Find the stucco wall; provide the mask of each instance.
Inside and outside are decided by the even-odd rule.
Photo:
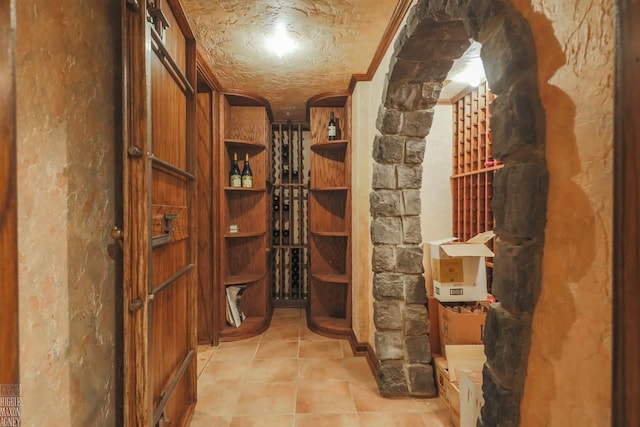
[[[537,48],[539,67],[540,94],[546,112],[547,128],[546,150],[550,179],[541,295],[534,316],[532,344],[522,409],[522,426],[606,426],[610,424],[611,362],[611,304],[613,90],[613,2],[604,0],[584,2],[545,0],[517,0],[516,5],[531,24]]]
[[[369,208],[369,195],[372,190],[372,173],[373,167],[372,149],[375,136],[380,134],[376,128],[375,124],[382,97],[386,75],[388,71],[393,50],[391,47],[386,53],[371,81],[359,82],[356,86],[352,98],[352,242],[353,246],[352,293],[353,329],[359,342],[368,342],[374,348],[374,339],[375,327],[373,323],[373,306],[371,260],[373,247],[371,243],[370,231],[371,219]]]
[[[116,134],[114,103],[117,88],[114,73],[118,58],[119,12],[112,2],[35,0],[17,2],[17,116],[19,280],[20,284],[20,367],[23,399],[22,424],[26,426],[51,427],[67,426],[76,427],[115,425],[115,260],[120,256],[108,234],[114,222],[114,157]]]

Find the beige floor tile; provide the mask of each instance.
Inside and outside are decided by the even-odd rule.
[[[196,410],[208,416],[233,415],[240,397],[241,387],[237,381],[222,381],[214,382],[198,381],[198,401]]]
[[[280,358],[278,359],[255,359],[248,370],[246,378],[246,381],[251,382],[296,382],[298,378],[298,359]]]
[[[228,360],[224,360],[211,360],[207,365],[202,374],[202,377],[207,377],[213,381],[224,381],[229,380],[242,381],[245,377],[251,365],[251,359]]]
[[[368,387],[360,385],[356,383],[352,383],[350,386],[358,412],[413,412],[417,411],[414,399],[406,398],[401,398],[391,399],[380,396],[379,392]]]
[[[301,382],[316,382],[339,381],[347,381],[349,376],[342,359],[310,358],[299,358],[299,371],[298,380]]]
[[[433,427],[427,424],[421,414],[415,413],[360,413],[359,415],[361,427]]]
[[[222,343],[214,354],[211,360],[251,360],[254,356],[257,348],[259,344],[259,340],[253,340],[250,342],[246,342],[240,341],[234,342]]]
[[[195,409],[194,415],[191,422],[190,427],[229,427],[231,419],[231,416],[210,415]]]
[[[437,398],[419,399],[414,399],[414,403],[416,410],[420,412],[427,413],[443,411],[448,411],[448,405],[442,398],[438,397]]]
[[[272,317],[270,325],[270,327],[289,326],[297,326],[301,323],[299,317],[285,316],[280,316],[278,317]]]
[[[304,341],[300,342],[300,358],[313,358],[342,359],[342,351],[339,340],[334,340],[330,341],[312,341],[306,342]]]
[[[197,375],[199,376],[205,368],[208,363],[216,350],[216,348],[208,345],[198,346],[197,361]]]
[[[328,382],[326,383],[299,383],[296,404],[296,413],[301,414],[307,413],[320,414],[348,414],[357,412],[347,382]]]
[[[283,415],[281,416],[235,416],[232,420],[230,427],[294,427],[294,415]]]
[[[433,413],[421,414],[424,421],[426,427],[449,427],[452,425],[449,418],[449,411],[448,409],[444,411],[441,410]]]
[[[273,313],[273,317],[294,317],[298,318],[302,316],[303,310],[299,308],[276,308]]]
[[[295,427],[360,427],[360,424],[358,416],[354,414],[297,414],[295,418]]]
[[[298,351],[299,343],[296,341],[266,341],[261,343],[256,354],[256,358],[262,359],[285,358],[298,358]]]
[[[246,415],[261,416],[294,414],[296,399],[296,383],[245,383],[242,387],[239,401],[236,408],[235,415]]]
[[[329,338],[315,333],[308,329],[309,328],[305,325],[301,326],[300,335],[300,340],[303,341],[336,341],[335,339]]]
[[[343,357],[348,358],[353,358],[355,357],[352,350],[350,343],[348,340],[340,340],[340,344],[342,349],[343,355]]]
[[[375,377],[374,376],[368,363],[364,357],[355,357],[353,358],[347,358],[342,360],[347,376],[347,381],[376,390],[378,389]]]
[[[261,342],[270,341],[299,341],[299,333],[300,327],[297,325],[288,325],[286,326],[275,327],[271,327],[268,331],[263,334]]]

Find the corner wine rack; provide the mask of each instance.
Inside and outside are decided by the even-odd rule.
[[[221,139],[218,170],[220,223],[219,234],[222,238],[220,254],[220,278],[218,287],[218,322],[223,325],[220,335],[221,340],[225,341],[241,339],[257,335],[268,328],[272,311],[268,283],[268,263],[269,241],[267,235],[270,211],[268,204],[270,145],[271,128],[268,111],[268,104],[260,98],[235,94],[221,95],[219,110],[221,119],[219,130]],[[248,153],[253,175],[253,188],[235,188],[229,186],[229,171],[235,152],[241,160]],[[245,285],[239,304],[246,317],[238,327],[229,325],[226,321],[227,304],[227,286]],[[232,231],[231,225],[237,226],[237,231]]]
[[[319,96],[308,102],[311,133],[311,164],[309,214],[310,227],[310,309],[308,313],[308,324],[310,329],[327,336],[342,337],[350,334],[351,330],[351,146],[351,98],[347,95]],[[334,112],[338,127],[338,133],[335,140],[328,140],[327,128],[331,112]]]

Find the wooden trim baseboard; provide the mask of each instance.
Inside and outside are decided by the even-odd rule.
[[[348,337],[353,354],[357,357],[365,357],[371,370],[372,373],[376,378],[379,362],[375,353],[373,349],[369,343],[362,343],[358,342],[355,334],[352,329],[349,337]]]

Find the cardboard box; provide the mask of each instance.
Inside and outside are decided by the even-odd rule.
[[[476,427],[478,417],[479,418],[481,409],[484,403],[482,388],[482,370],[478,369],[468,370],[462,369],[459,374],[460,408],[460,427]]]
[[[439,396],[449,405],[448,391],[450,380],[449,382],[448,364],[446,359],[442,356],[438,355],[433,356],[435,366],[436,378],[436,384]]]
[[[485,257],[493,257],[493,252],[484,244],[494,237],[494,233],[490,231],[475,236],[464,243],[457,242],[455,237],[429,242],[431,261],[431,272],[433,279],[433,286],[434,296],[440,301],[474,301],[487,300],[487,283]]]
[[[443,352],[440,346],[439,323],[439,305],[438,300],[431,296],[429,296],[428,299],[428,307],[427,305],[429,320],[429,336],[431,352],[433,354],[442,354]]]
[[[473,313],[457,312],[453,310],[451,305],[440,303],[438,307],[438,315],[440,347],[443,353],[447,358],[446,345],[456,345],[479,344],[483,344],[483,335],[486,318],[486,311],[477,313]],[[475,304],[486,308],[486,304]]]
[[[451,424],[457,427],[461,427],[460,422],[461,422],[460,409],[460,394],[459,389],[456,383],[450,382],[448,390],[449,402],[449,406],[450,420]]]
[[[453,345],[451,346],[446,346],[447,354],[447,363],[449,379],[450,383],[457,383],[462,370],[479,370],[481,371],[486,360],[486,358],[483,345]]]

